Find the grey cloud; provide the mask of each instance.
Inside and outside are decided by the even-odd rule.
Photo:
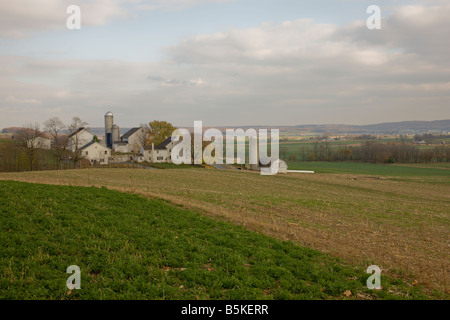
[[[365,123],[404,120],[431,120],[450,117],[450,73],[448,61],[448,16],[442,15],[449,9],[446,4],[441,11],[430,8],[420,7],[422,18],[414,28],[408,19],[401,7],[387,17],[383,26],[386,30],[367,32],[364,20],[344,27],[331,24],[318,24],[311,20],[300,20],[276,24],[265,24],[255,28],[242,30],[234,29],[218,34],[206,34],[186,39],[166,50],[170,59],[155,63],[131,63],[116,61],[44,61],[30,58],[0,57],[0,66],[4,71],[0,76],[0,125],[6,125],[5,119],[20,125],[24,114],[41,122],[51,115],[67,116],[75,113],[98,126],[106,109],[121,113],[121,126],[129,126],[141,123],[143,119],[164,119],[181,126],[191,126],[194,120],[203,120],[206,125],[251,125],[262,124],[281,125],[307,123]],[[59,110],[51,114],[44,110]]]
[[[155,81],[159,82],[164,81],[164,80],[165,79],[160,76],[148,76],[147,79],[154,81]]]
[[[75,4],[81,8],[82,26],[95,26],[104,25],[114,20],[130,18],[139,14],[139,11],[146,10],[179,10],[207,3],[212,3],[229,2],[235,0],[80,0],[76,1],[66,0],[15,0],[11,1],[3,1],[1,5],[0,16],[0,37],[9,37],[16,38],[25,37],[34,32],[45,30],[58,30],[66,28],[66,20],[68,16],[66,12],[67,6]]]
[[[398,7],[393,10],[393,13],[382,20],[382,29],[374,31],[362,28],[357,24],[343,28],[336,34],[337,39],[348,39],[360,45],[371,46],[381,46],[387,49],[408,54],[412,54],[419,55],[431,62],[441,63],[445,63],[445,59],[450,55],[450,47],[449,43],[450,35],[450,5],[448,2],[444,5],[438,6],[427,6],[413,5]]]
[[[68,0],[15,0],[13,1],[3,1],[1,5],[0,16],[0,37],[11,37],[15,38],[28,36],[30,33],[43,30],[54,30],[66,28],[66,21],[69,15],[66,12],[68,6],[74,4],[81,7],[82,25],[89,26],[103,25],[113,20],[126,18],[130,14],[120,5],[127,1],[109,0],[80,0],[75,2]]]

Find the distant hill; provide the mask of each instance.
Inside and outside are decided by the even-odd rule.
[[[23,128],[20,127],[10,127],[2,129],[2,132],[0,133],[16,133],[21,129]]]
[[[340,133],[400,133],[423,132],[441,133],[442,132],[450,132],[450,120],[438,120],[434,121],[413,121],[391,122],[368,125],[349,125],[339,124],[317,125],[298,125],[294,127],[296,128],[314,131]]]
[[[293,128],[306,131],[321,132],[327,132],[339,134],[347,133],[358,134],[366,133],[369,134],[389,134],[422,133],[446,133],[450,132],[450,119],[448,120],[424,121],[413,121],[391,122],[367,125],[324,124],[309,124],[293,126],[267,126],[263,125],[245,126],[220,126],[216,128],[224,132],[228,128],[241,128],[245,130],[249,128],[256,128],[260,129],[265,128],[278,128],[286,130]],[[104,127],[92,127],[88,129],[100,138],[104,136]],[[10,127],[2,129],[2,133],[15,133],[22,128],[19,127]],[[120,134],[122,135],[132,128],[120,128]],[[193,128],[185,127],[189,130],[193,130]],[[202,129],[206,130],[207,126]]]

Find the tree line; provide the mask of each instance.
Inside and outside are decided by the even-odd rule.
[[[450,147],[443,145],[432,148],[422,149],[415,145],[410,145],[403,143],[386,143],[371,141],[366,141],[358,146],[332,147],[329,142],[315,142],[309,147],[303,147],[299,149],[297,153],[287,155],[286,152],[281,151],[281,157],[289,161],[358,161],[374,163],[421,163],[444,162],[450,162]]]
[[[46,170],[57,170],[77,167],[82,159],[77,152],[72,152],[67,148],[68,144],[68,133],[88,124],[78,117],[73,117],[69,124],[64,124],[62,120],[57,117],[53,117],[44,122],[43,127],[37,123],[28,123],[19,128],[14,134],[13,139],[5,143],[0,144],[0,171],[6,172]],[[48,141],[50,145],[44,146],[41,141]]]

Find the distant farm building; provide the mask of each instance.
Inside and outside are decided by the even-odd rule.
[[[28,140],[27,142],[27,146],[28,148],[45,149],[47,150],[51,149],[51,139],[46,138],[42,137],[36,137],[36,138]]]
[[[118,125],[114,124],[114,117],[111,111],[105,114],[105,135],[101,142],[97,142],[95,135],[86,128],[83,127],[76,130],[68,136],[68,150],[79,153],[82,158],[86,160],[91,164],[107,164],[111,162],[123,162],[124,158],[126,161],[149,162],[171,162],[171,153],[174,142],[169,138],[157,146],[145,146],[148,131],[142,127],[135,127],[129,130],[120,137],[120,129]],[[115,154],[111,154],[114,150]]]

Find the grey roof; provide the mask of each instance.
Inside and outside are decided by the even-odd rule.
[[[82,150],[90,146],[95,143],[96,143],[96,141],[92,141],[88,143],[87,144],[80,148],[80,150]]]
[[[113,144],[120,145],[127,145],[128,143],[129,142],[121,141],[113,141]]]
[[[165,149],[168,144],[172,142],[172,138],[170,137],[166,139],[161,143],[157,146],[156,145],[155,149]]]
[[[154,147],[155,150],[165,150],[167,149],[167,145],[171,142],[172,142],[172,138],[170,137],[169,137],[161,143]],[[153,148],[150,146],[144,146],[144,150],[150,150]]]
[[[78,133],[84,130],[85,128],[86,130],[87,131],[92,134],[91,132],[84,127],[81,127],[79,128],[68,136],[68,138],[69,138]]]
[[[123,139],[127,139],[132,135],[138,131],[138,130],[142,128],[140,127],[136,127],[129,130],[129,131],[124,134],[121,138]]]
[[[110,149],[96,141],[92,141],[88,143],[79,149],[80,150],[82,150],[96,143],[97,143],[101,146],[107,149]]]

